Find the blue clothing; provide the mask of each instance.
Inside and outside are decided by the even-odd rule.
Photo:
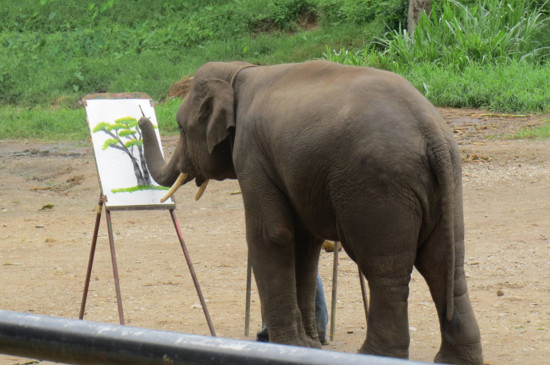
[[[320,340],[323,345],[328,344],[326,336],[326,331],[328,323],[328,312],[324,292],[322,281],[320,275],[318,275],[317,278],[316,294],[315,305],[315,317],[317,329],[319,336]],[[266,324],[262,320],[262,328],[257,334],[257,341],[262,342],[269,342],[269,336]]]
[[[322,281],[320,276],[318,274],[317,279],[317,285],[315,305],[315,315],[316,323],[320,341],[323,345],[328,344],[327,337],[326,337],[329,318]]]

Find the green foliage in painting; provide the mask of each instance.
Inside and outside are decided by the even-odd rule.
[[[135,118],[129,117],[124,117],[115,120],[113,123],[102,122],[92,129],[94,133],[102,132],[106,134],[110,137],[103,143],[103,150],[110,148],[120,151],[126,155],[131,161],[138,185],[143,186],[147,186],[151,185],[151,178],[145,162],[142,137],[142,133],[138,126],[138,122]]]

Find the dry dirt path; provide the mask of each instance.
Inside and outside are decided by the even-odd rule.
[[[464,195],[467,251],[466,268],[471,296],[481,329],[486,363],[491,364],[547,364],[550,351],[550,143],[487,138],[513,132],[520,127],[539,124],[549,116],[523,117],[497,115],[475,110],[444,110],[443,114],[455,130],[463,154]],[[77,319],[90,246],[99,191],[91,146],[87,143],[50,143],[2,140],[0,147],[0,308]],[[167,212],[113,212],[113,222],[125,314],[128,325],[200,334],[209,333],[172,225]],[[183,188],[177,194],[177,214],[218,335],[224,337],[253,340],[255,331],[260,327],[259,302],[255,288],[252,297],[251,336],[244,337],[244,317],[246,258],[243,211],[236,181],[213,182],[199,203],[193,200],[195,188]],[[356,352],[365,334],[365,323],[356,267],[346,255],[341,254],[335,339],[326,348],[338,351]],[[438,347],[439,333],[435,311],[424,282],[415,271],[412,279],[410,301],[411,359],[431,361]],[[118,321],[105,223],[103,218],[85,319],[113,323]],[[320,267],[328,298],[331,288],[332,256],[323,252]],[[24,364],[30,360],[0,355],[0,364]],[[175,138],[166,138],[164,144],[169,155],[174,148]]]

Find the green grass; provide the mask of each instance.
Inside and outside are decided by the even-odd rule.
[[[89,132],[86,125],[86,117],[83,109],[60,109],[49,107],[26,108],[17,106],[5,106],[0,109],[0,138],[5,139],[15,139],[26,138],[50,140],[66,139],[69,140],[82,140],[89,137]]]
[[[60,108],[48,106],[41,106],[34,108],[28,108],[16,106],[5,106],[0,108],[0,139],[21,139],[26,138],[48,140],[71,140],[76,141],[89,139],[90,133],[86,120],[85,110],[82,108],[70,109],[72,108]],[[166,135],[177,133],[178,129],[175,119],[176,111],[182,101],[174,99],[164,103],[160,103],[155,106],[155,111],[161,134]]]
[[[386,58],[377,53],[360,51],[352,52],[345,49],[338,51],[330,51],[324,55],[326,59],[350,65],[372,65],[399,73],[407,79],[435,105],[443,107],[457,107],[480,108],[509,113],[550,113],[550,63],[538,64],[526,61],[503,60],[498,63],[481,64],[473,63],[461,66],[440,64],[427,62],[395,64],[386,62]]]
[[[510,138],[517,139],[529,139],[542,140],[546,140],[550,139],[550,120],[544,123],[540,126],[532,128],[523,127],[517,132]]]
[[[176,122],[176,114],[179,107],[181,103],[181,100],[174,98],[162,103],[155,104],[155,113],[159,127],[160,132],[162,135],[171,134],[175,134],[179,133],[179,127]]]
[[[550,112],[550,63],[538,65],[523,61],[510,61],[497,64],[490,64],[482,66],[477,64],[467,65],[461,69],[457,67],[448,67],[426,63],[410,67],[401,73],[408,79],[436,105],[444,107],[457,107],[480,108],[509,113],[537,113]]]

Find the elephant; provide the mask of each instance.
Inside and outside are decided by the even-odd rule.
[[[300,63],[258,66],[244,62],[208,62],[196,70],[188,93],[177,112],[180,136],[172,157],[164,161],[153,127],[146,117],[140,120],[147,165],[154,180],[165,187],[173,185],[170,194],[180,185],[194,180],[201,188],[198,199],[209,180],[237,179],[242,193],[248,251],[260,297],[262,315],[267,324],[271,342],[320,348],[315,322],[314,303],[319,254],[324,239],[339,241],[350,258],[355,261],[368,281],[370,299],[366,338],[358,352],[408,359],[410,341],[407,306],[411,273],[415,266],[426,280],[438,314],[442,344],[434,359],[438,362],[465,364],[483,364],[480,332],[469,298],[464,270],[464,228],[460,153],[452,131],[434,106],[407,80],[393,73],[368,67],[348,66],[321,60]]]

